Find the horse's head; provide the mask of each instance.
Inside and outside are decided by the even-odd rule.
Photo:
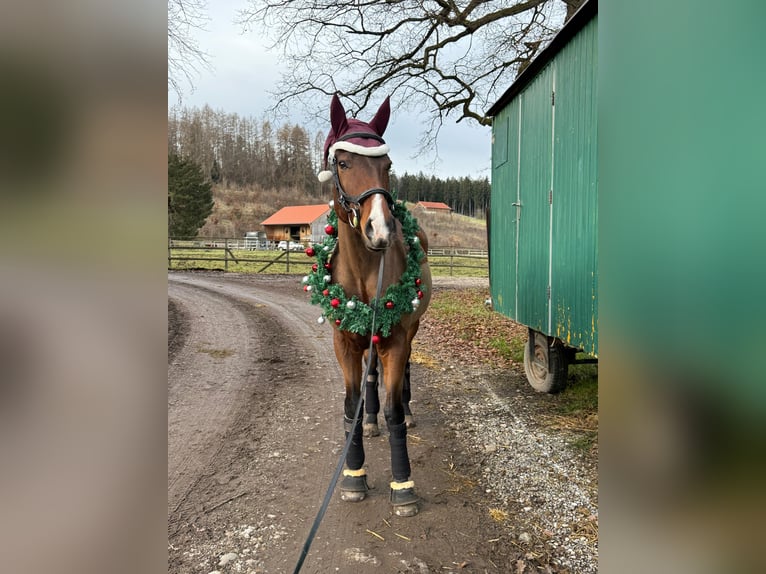
[[[385,251],[391,244],[395,228],[395,221],[391,211],[393,199],[390,193],[389,172],[392,163],[388,155],[389,148],[382,137],[390,116],[390,103],[387,97],[369,124],[346,116],[346,112],[336,94],[331,102],[331,129],[325,143],[325,170],[318,175],[321,182],[335,180],[335,207],[339,220],[359,231],[366,247],[374,251]]]

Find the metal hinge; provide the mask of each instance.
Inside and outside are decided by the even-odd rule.
[[[551,100],[551,105],[554,106],[555,106],[555,91],[552,91]]]
[[[552,205],[552,190],[549,190],[549,204]]]
[[[549,284],[546,289],[546,294],[547,300],[550,300],[551,298],[551,288]]]

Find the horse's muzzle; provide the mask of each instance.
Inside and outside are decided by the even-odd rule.
[[[395,223],[390,215],[384,211],[384,198],[378,195],[373,198],[373,206],[369,217],[364,227],[365,245],[369,250],[378,252],[387,250],[391,243],[395,232]]]

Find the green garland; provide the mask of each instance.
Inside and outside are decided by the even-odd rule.
[[[332,207],[327,218],[327,236],[321,244],[316,244],[306,250],[307,255],[316,257],[317,262],[310,274],[303,278],[304,289],[311,293],[311,303],[322,306],[323,313],[318,322],[323,323],[325,318],[335,322],[339,329],[365,336],[371,333],[373,308],[355,296],[349,298],[339,284],[331,283],[331,260],[337,245],[338,220],[335,211]],[[412,313],[417,307],[425,289],[420,280],[420,263],[425,255],[416,234],[419,228],[417,221],[401,201],[397,201],[394,193],[393,215],[400,221],[405,241],[409,248],[407,256],[407,266],[398,283],[389,286],[381,300],[377,305],[376,316],[376,332],[386,338],[390,335],[392,327],[400,322],[401,316]]]

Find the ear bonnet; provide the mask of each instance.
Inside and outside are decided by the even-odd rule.
[[[324,146],[324,170],[318,174],[318,180],[324,183],[333,179],[333,172],[327,168],[334,159],[336,150],[345,150],[356,154],[374,157],[386,155],[389,151],[389,147],[385,142],[382,137],[390,118],[390,102],[388,96],[383,102],[372,120],[368,124],[354,118],[347,118],[345,111],[336,93],[332,99],[330,111],[331,127]]]

